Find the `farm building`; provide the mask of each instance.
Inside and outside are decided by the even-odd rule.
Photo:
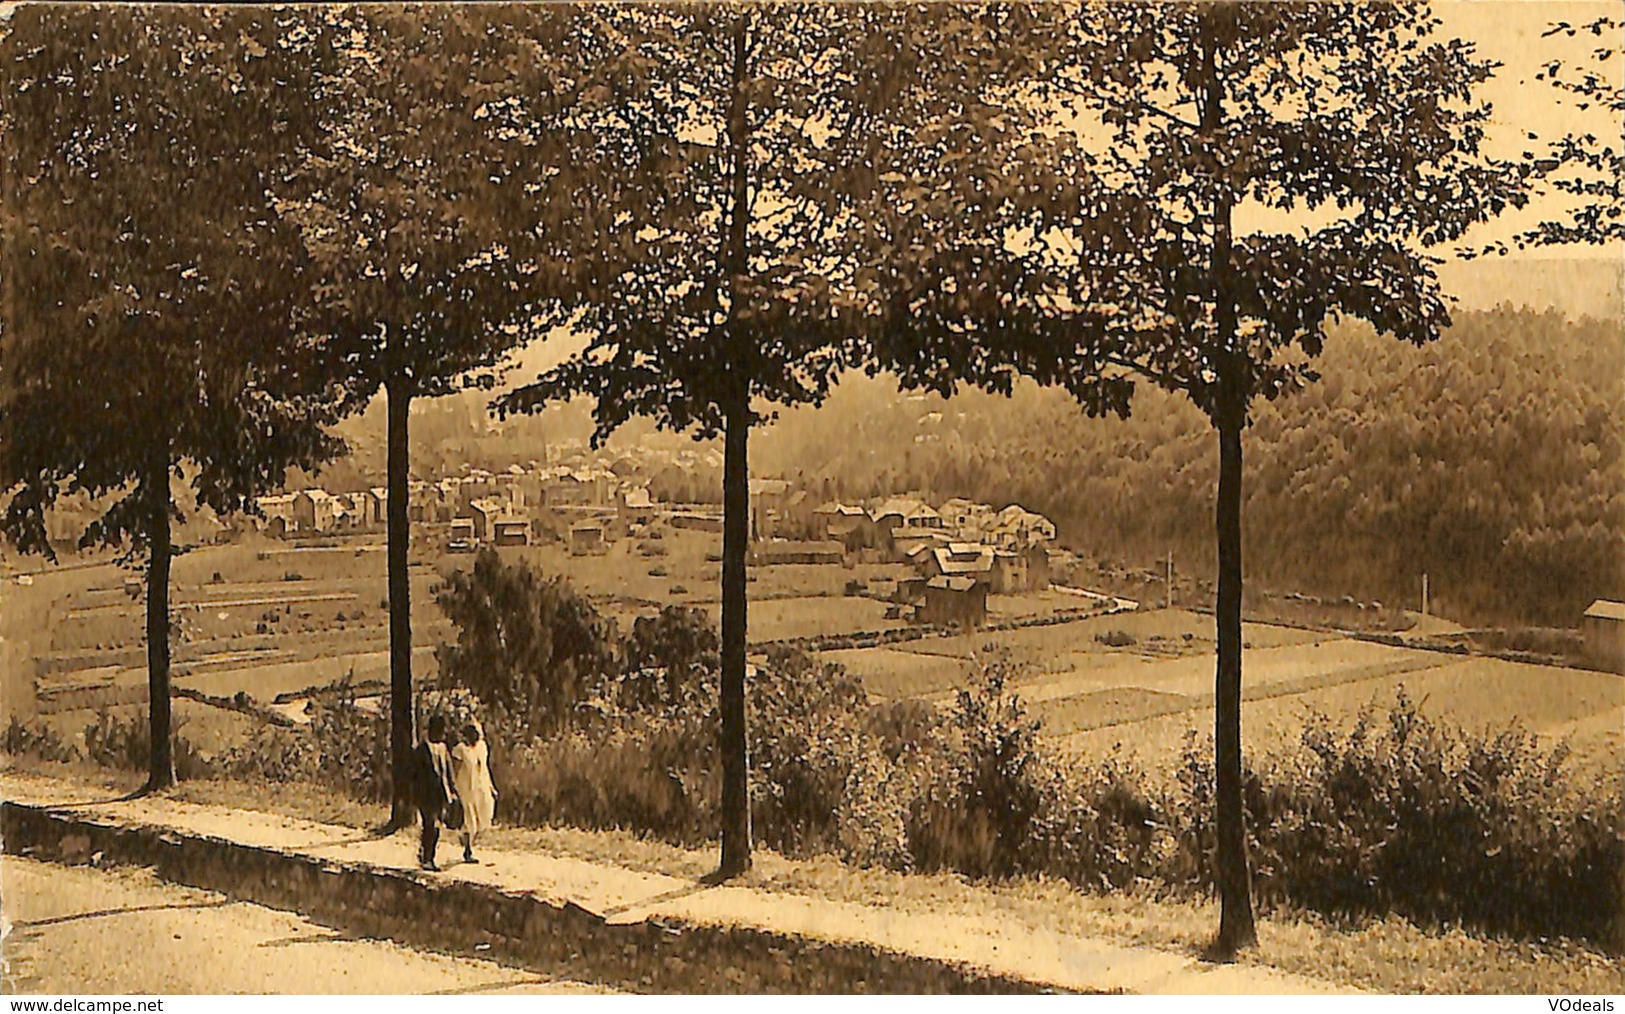
[[[816,508],[812,513],[812,534],[814,538],[839,541],[849,550],[854,551],[869,544],[871,523],[866,511],[862,507],[831,501]]]
[[[938,576],[927,581],[924,590],[924,598],[916,610],[916,618],[918,622],[934,626],[980,627],[985,625],[987,614],[987,585],[969,577],[955,576]]]
[[[282,494],[271,496],[262,496],[256,499],[256,504],[263,517],[263,527],[269,533],[279,537],[287,534],[295,527],[294,516],[294,502],[297,494]]]
[[[603,523],[598,521],[579,521],[571,526],[569,532],[569,546],[572,555],[594,555],[606,553],[609,547]]]
[[[943,520],[940,514],[921,500],[910,497],[893,497],[883,502],[871,511],[870,515],[879,529],[888,530],[899,527],[918,528],[943,528]]]
[[[469,504],[467,515],[473,522],[475,539],[484,540],[490,539],[493,535],[493,522],[507,513],[506,505],[496,497],[487,497],[474,500]]]
[[[467,518],[459,518],[452,521],[449,527],[446,545],[447,552],[472,552],[476,544],[473,521]]]
[[[366,491],[367,501],[368,524],[380,527],[387,524],[388,500],[388,492],[386,487],[373,487]]]
[[[1058,533],[1053,523],[1043,516],[1027,510],[1018,505],[1012,504],[1001,510],[992,522],[989,532],[989,541],[1003,549],[1020,550],[1037,543],[1054,541]]]
[[[990,576],[990,588],[994,594],[1015,594],[1029,590],[1030,577],[1027,562],[1027,557],[1023,554],[1003,549],[995,551]]]
[[[493,532],[491,540],[497,546],[528,545],[530,526],[528,520],[521,516],[510,515],[495,519],[491,522]]]
[[[1593,664],[1612,672],[1625,673],[1625,603],[1600,599],[1593,602],[1584,612],[1581,623],[1581,630],[1587,655]]]
[[[619,514],[628,525],[649,523],[655,516],[655,504],[646,486],[620,490],[617,496]]]
[[[935,578],[940,576],[965,577],[984,584],[991,584],[996,552],[990,547],[980,544],[955,542],[942,546],[934,547],[931,552],[918,558],[918,564],[927,578]]]
[[[336,502],[332,496],[320,488],[304,490],[295,495],[292,511],[296,530],[302,532],[328,532],[334,527]]]

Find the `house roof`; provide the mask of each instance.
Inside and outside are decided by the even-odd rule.
[[[1604,619],[1619,621],[1625,621],[1625,603],[1609,600],[1597,599],[1584,612],[1585,618]]]
[[[977,583],[970,577],[944,575],[933,578],[927,582],[927,587],[935,589],[962,592],[967,592],[972,590]]]
[[[854,517],[864,516],[866,512],[862,507],[843,504],[837,501],[831,501],[822,505],[815,510],[814,514],[828,514],[841,516]]]
[[[993,551],[987,547],[978,547],[979,551],[975,556],[968,559],[954,554],[949,548],[940,547],[935,550],[935,559],[939,570],[944,574],[983,574],[991,570],[993,559]]]
[[[601,521],[589,520],[583,520],[575,523],[570,526],[570,533],[590,531],[597,531],[602,532],[604,526]]]
[[[902,518],[925,517],[941,518],[939,514],[927,504],[917,499],[905,497],[893,497],[884,501],[869,514],[876,520],[890,515],[894,515]]]
[[[749,492],[753,495],[763,494],[768,495],[782,494],[788,490],[789,484],[787,480],[775,478],[761,478],[749,480]]]

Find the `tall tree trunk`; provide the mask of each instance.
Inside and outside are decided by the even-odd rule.
[[[722,804],[722,855],[718,874],[726,879],[744,872],[751,866],[751,838],[745,686],[747,626],[746,559],[748,536],[748,457],[749,405],[739,401],[727,407],[723,485],[724,511],[722,581],[721,707],[720,749],[723,767]]]
[[[167,446],[153,450],[142,480],[146,514],[149,561],[146,590],[146,629],[149,687],[149,776],[144,791],[155,792],[172,786],[175,782],[171,736],[170,639],[169,589],[172,552],[170,521],[171,508]]]
[[[413,817],[411,764],[414,741],[414,724],[409,564],[409,470],[408,423],[411,392],[408,379],[393,375],[386,383],[387,415],[387,569],[390,638],[391,814],[387,827],[394,830],[409,824]]]
[[[1210,271],[1213,294],[1214,331],[1211,357],[1217,374],[1208,411],[1220,438],[1220,471],[1215,511],[1218,568],[1218,583],[1215,616],[1217,648],[1215,687],[1215,868],[1221,905],[1221,922],[1211,955],[1226,960],[1257,942],[1247,854],[1241,766],[1242,594],[1242,438],[1251,392],[1251,375],[1243,340],[1238,338],[1235,290],[1232,278],[1234,193],[1221,160],[1214,180],[1213,241]],[[1218,60],[1224,39],[1233,35],[1234,6],[1223,3],[1205,8],[1201,59],[1204,90],[1201,108],[1202,129],[1214,144],[1222,133],[1224,89]]]
[[[1226,393],[1220,399],[1234,399],[1234,403],[1222,406],[1216,415],[1220,455],[1219,478],[1215,515],[1218,556],[1218,582],[1215,614],[1217,647],[1215,687],[1216,871],[1221,907],[1221,922],[1214,949],[1218,957],[1231,958],[1239,949],[1256,944],[1242,788],[1241,712],[1242,658],[1242,488],[1243,472],[1242,433],[1245,415],[1240,396]]]
[[[720,730],[723,769],[720,880],[748,871],[752,852],[745,678],[747,630],[746,560],[750,531],[748,448],[750,417],[749,331],[739,322],[740,298],[737,285],[748,270],[749,167],[749,126],[745,85],[748,67],[748,12],[736,17],[732,38],[731,96],[727,124],[731,153],[730,209],[723,248],[723,261],[727,266],[728,317],[726,335],[736,354],[726,368],[737,372],[726,404],[722,406],[725,419],[724,500]]]

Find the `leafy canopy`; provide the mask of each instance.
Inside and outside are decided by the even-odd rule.
[[[4,528],[22,548],[51,554],[44,514],[65,491],[114,499],[84,534],[84,543],[141,540],[146,508],[132,483],[160,467],[165,475],[184,459],[197,501],[223,514],[244,507],[252,495],[279,483],[288,464],[311,466],[337,448],[320,430],[321,405],[293,395],[284,382],[298,351],[290,341],[292,312],[306,284],[297,238],[285,227],[266,198],[266,187],[307,124],[290,100],[306,74],[305,62],[278,45],[284,15],[260,9],[135,9],[24,6],[12,12],[0,50],[5,70],[5,338],[0,358],[0,487],[12,490]]]

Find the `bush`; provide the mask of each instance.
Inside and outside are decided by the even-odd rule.
[[[1124,647],[1131,646],[1137,643],[1135,636],[1125,631],[1117,629],[1095,634],[1094,641],[1112,647]]]
[[[14,714],[0,738],[0,748],[9,756],[29,756],[52,762],[79,760],[79,750],[71,743],[63,740],[53,727],[46,725],[35,726],[25,725]]]
[[[667,569],[663,566],[658,565],[648,570],[648,575],[654,577],[666,577],[668,573]]]
[[[908,831],[914,865],[923,870],[954,870],[972,876],[1008,877],[1021,871],[1021,853],[1041,804],[1041,765],[1037,748],[1038,720],[1028,718],[1021,700],[1005,688],[1014,670],[1006,654],[983,660],[969,688],[959,690],[948,727],[949,763],[910,812]]]
[[[505,564],[492,549],[481,549],[471,571],[451,573],[437,600],[458,631],[457,643],[438,647],[437,654],[442,682],[469,688],[480,699],[530,730],[543,733],[563,726],[574,707],[598,689],[616,670],[618,640],[613,622],[603,617],[563,579],[545,580],[525,564]]]
[[[287,571],[282,577],[283,582],[296,582],[304,580],[302,574],[296,571]]]
[[[148,716],[140,714],[122,718],[104,710],[83,730],[86,758],[103,766],[144,772],[149,768],[151,739]],[[171,753],[175,777],[181,780],[206,777],[213,773],[211,765],[179,731],[180,722],[171,729]]]
[[[1336,915],[1373,915],[1392,912],[1430,924],[1464,923],[1486,931],[1533,937],[1571,935],[1607,940],[1625,906],[1625,814],[1619,780],[1576,786],[1565,770],[1567,747],[1542,751],[1535,736],[1514,725],[1496,733],[1470,734],[1434,723],[1401,689],[1385,715],[1368,705],[1349,734],[1338,734],[1324,716],[1313,717],[1304,732],[1302,753],[1278,760],[1250,785],[1247,795],[1261,899],[1293,903]]]

